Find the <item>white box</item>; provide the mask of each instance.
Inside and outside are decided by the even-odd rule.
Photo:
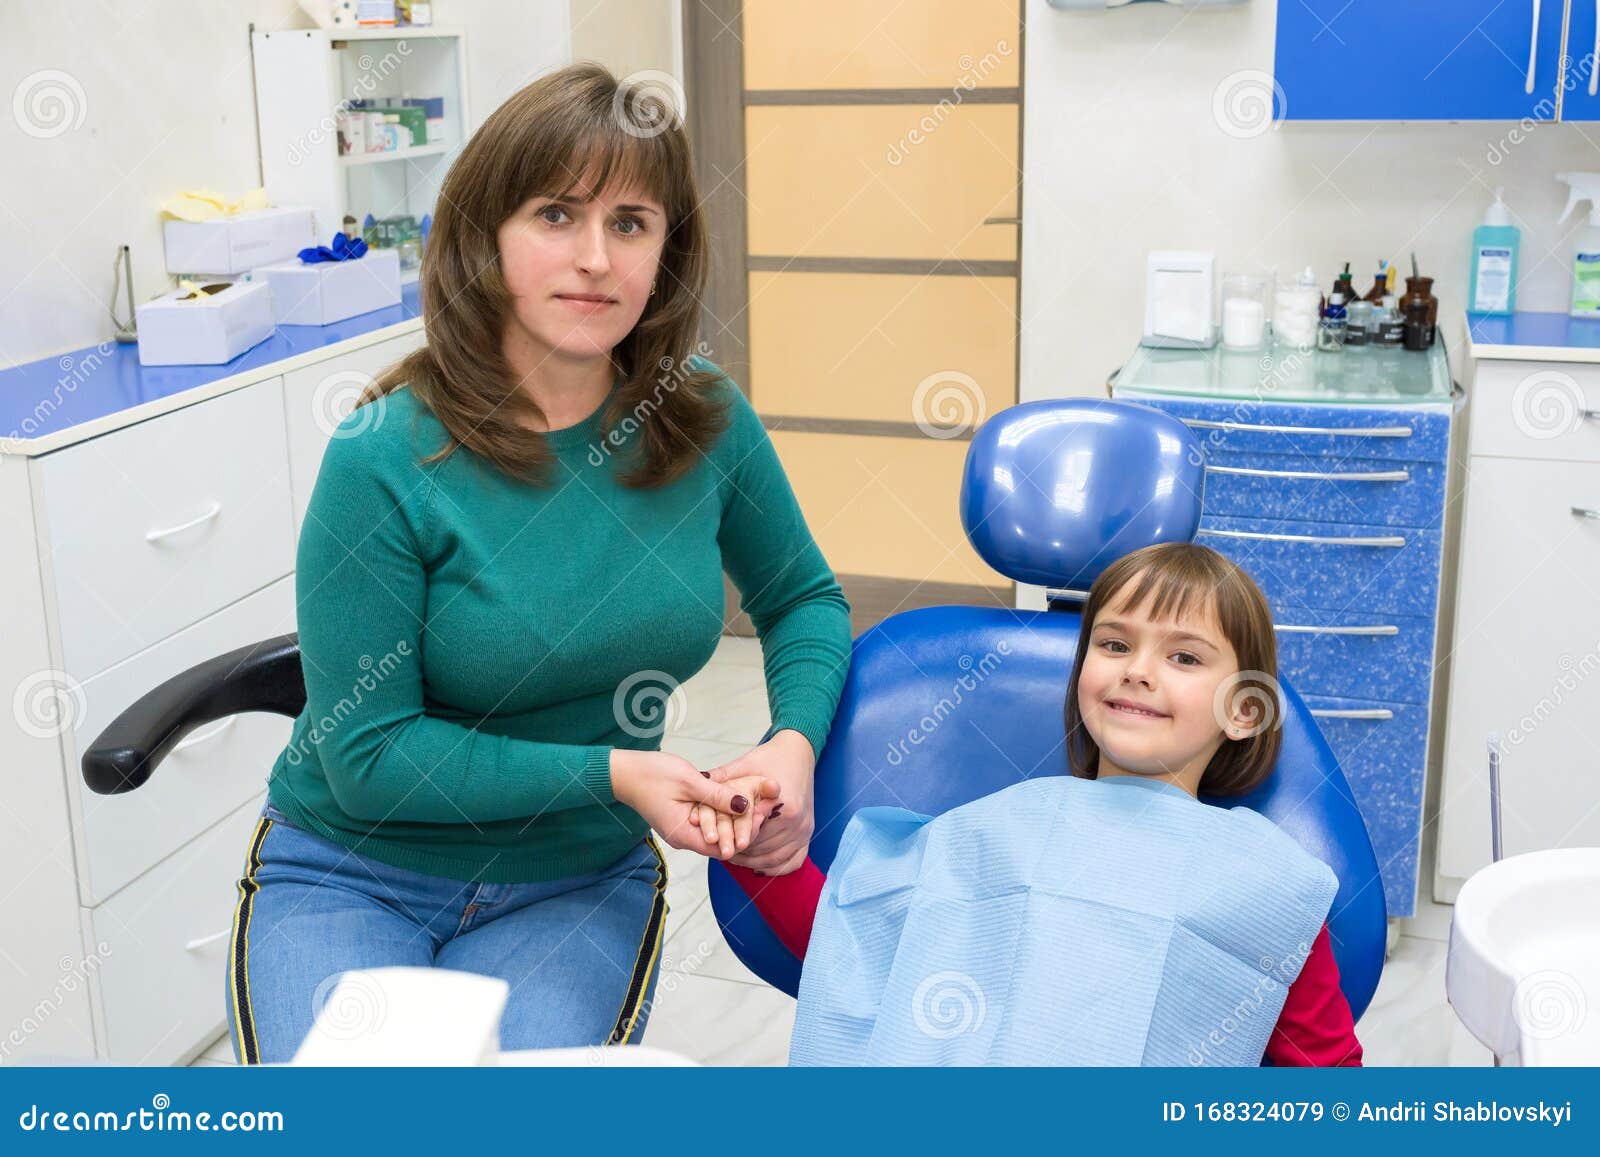
[[[174,290],[135,308],[140,365],[205,365],[225,363],[269,337],[274,331],[271,289],[265,282],[239,281],[214,294],[202,294],[186,301],[187,290]]]
[[[305,263],[295,260],[264,266],[251,272],[254,279],[271,285],[274,316],[278,324],[301,325],[324,325],[401,302],[398,249],[371,247],[363,257],[351,260]]]
[[[300,249],[316,244],[312,209],[303,207],[272,207],[196,223],[172,219],[164,221],[167,272],[175,274],[205,276],[242,273],[257,266],[294,256]]]

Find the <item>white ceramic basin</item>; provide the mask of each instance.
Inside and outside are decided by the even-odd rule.
[[[1600,848],[1567,848],[1536,852],[1506,858],[1474,874],[1463,886],[1453,909],[1445,985],[1449,1001],[1465,1026],[1506,1065],[1600,1065]]]

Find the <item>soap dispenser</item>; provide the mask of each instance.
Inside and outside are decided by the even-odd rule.
[[[1520,231],[1512,224],[1509,209],[1502,200],[1502,190],[1497,190],[1495,201],[1486,212],[1483,224],[1474,231],[1472,243],[1469,310],[1481,313],[1504,315],[1514,313],[1520,246]]]

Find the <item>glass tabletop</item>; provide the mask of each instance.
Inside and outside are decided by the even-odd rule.
[[[1181,396],[1338,404],[1418,404],[1450,401],[1453,387],[1443,343],[1437,343],[1428,352],[1375,347],[1347,348],[1337,353],[1269,345],[1251,353],[1224,349],[1220,345],[1207,350],[1139,348],[1113,379],[1113,388]]]

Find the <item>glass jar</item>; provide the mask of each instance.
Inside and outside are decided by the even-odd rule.
[[[1242,274],[1226,276],[1222,282],[1221,293],[1222,345],[1229,350],[1252,351],[1261,349],[1265,341],[1268,312],[1268,290],[1266,279]]]
[[[1399,310],[1405,324],[1404,347],[1409,350],[1427,350],[1433,345],[1437,320],[1438,300],[1431,292],[1433,278],[1414,276],[1406,278],[1406,292],[1399,303]]]

